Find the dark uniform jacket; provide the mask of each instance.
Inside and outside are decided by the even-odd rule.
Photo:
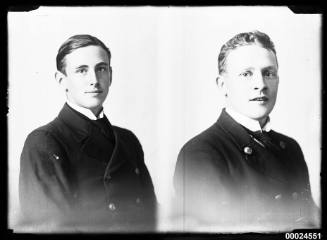
[[[151,178],[144,162],[143,150],[137,138],[131,131],[111,125],[105,116],[101,121],[103,125],[89,119],[65,104],[57,118],[48,124],[35,130],[27,138],[21,156],[19,187],[21,208],[23,215],[24,223],[36,225],[54,226],[59,229],[101,231],[151,231],[155,229],[156,209],[156,199]]]
[[[268,132],[276,149],[269,149],[263,144],[252,137],[246,129],[229,116],[224,109],[216,123],[206,130],[186,143],[179,153],[174,176],[174,185],[176,193],[175,208],[176,216],[182,218],[184,229],[188,229],[188,222],[197,222],[198,224],[231,227],[249,227],[260,226],[264,229],[274,230],[290,227],[314,227],[315,221],[314,213],[318,210],[312,200],[307,167],[301,149],[296,141],[286,136],[273,131]]]

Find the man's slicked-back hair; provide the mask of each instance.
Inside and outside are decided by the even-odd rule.
[[[102,48],[106,51],[108,55],[109,63],[110,65],[111,53],[109,49],[102,41],[95,37],[90,35],[84,34],[80,35],[75,35],[66,40],[61,46],[58,51],[56,58],[56,62],[57,70],[65,74],[66,74],[65,67],[65,56],[77,49],[80,48],[88,46],[98,46]]]
[[[226,61],[228,54],[230,51],[239,47],[242,46],[257,44],[268,50],[272,51],[275,55],[276,56],[276,60],[277,62],[277,57],[275,48],[274,43],[273,43],[268,35],[262,32],[255,30],[255,31],[240,33],[236,35],[224,44],[221,48],[218,58],[218,68],[219,74],[221,74],[225,72],[226,65]]]

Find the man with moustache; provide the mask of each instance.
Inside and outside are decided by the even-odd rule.
[[[88,35],[76,35],[71,37],[63,43],[59,50],[56,58],[57,70],[55,77],[66,93],[67,101],[57,117],[51,122],[35,130],[28,135],[21,156],[19,189],[21,209],[23,214],[23,224],[28,224],[49,230],[53,229],[59,230],[122,231],[150,231],[155,229],[156,199],[151,178],[144,161],[143,150],[136,136],[129,130],[111,125],[104,112],[103,105],[112,82],[112,70],[110,65],[111,53],[104,43],[95,37]]]
[[[279,82],[277,57],[274,44],[266,34],[258,31],[239,33],[223,45],[218,58],[219,75],[216,82],[223,92],[226,99],[226,108],[223,109],[219,118],[212,126],[187,142],[179,153],[174,176],[174,185],[176,193],[177,216],[182,218],[183,230],[194,230],[196,226],[212,226],[216,229],[229,230],[237,229],[276,230],[295,228],[309,228],[317,226],[317,210],[311,195],[307,166],[300,147],[296,141],[271,129],[269,115],[275,104]]]

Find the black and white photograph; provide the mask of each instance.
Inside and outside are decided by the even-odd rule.
[[[8,227],[16,233],[244,233],[252,232],[267,233],[291,232],[295,229],[321,229],[321,191],[322,57],[322,14],[297,14],[285,6],[137,6],[67,7],[42,6],[32,11],[19,12],[9,11],[7,16],[8,28]]]

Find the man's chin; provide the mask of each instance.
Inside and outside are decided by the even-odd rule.
[[[243,108],[241,111],[238,112],[240,113],[247,117],[258,121],[264,119],[268,116],[271,111],[269,111],[269,109],[260,107],[262,108],[247,108],[245,112]]]
[[[102,108],[102,101],[99,101],[97,102],[85,104],[84,103],[83,107],[92,111],[95,110]]]
[[[260,112],[250,113],[249,112],[248,117],[254,120],[260,121],[266,119],[268,117],[269,113],[269,111],[264,111],[266,112]]]

